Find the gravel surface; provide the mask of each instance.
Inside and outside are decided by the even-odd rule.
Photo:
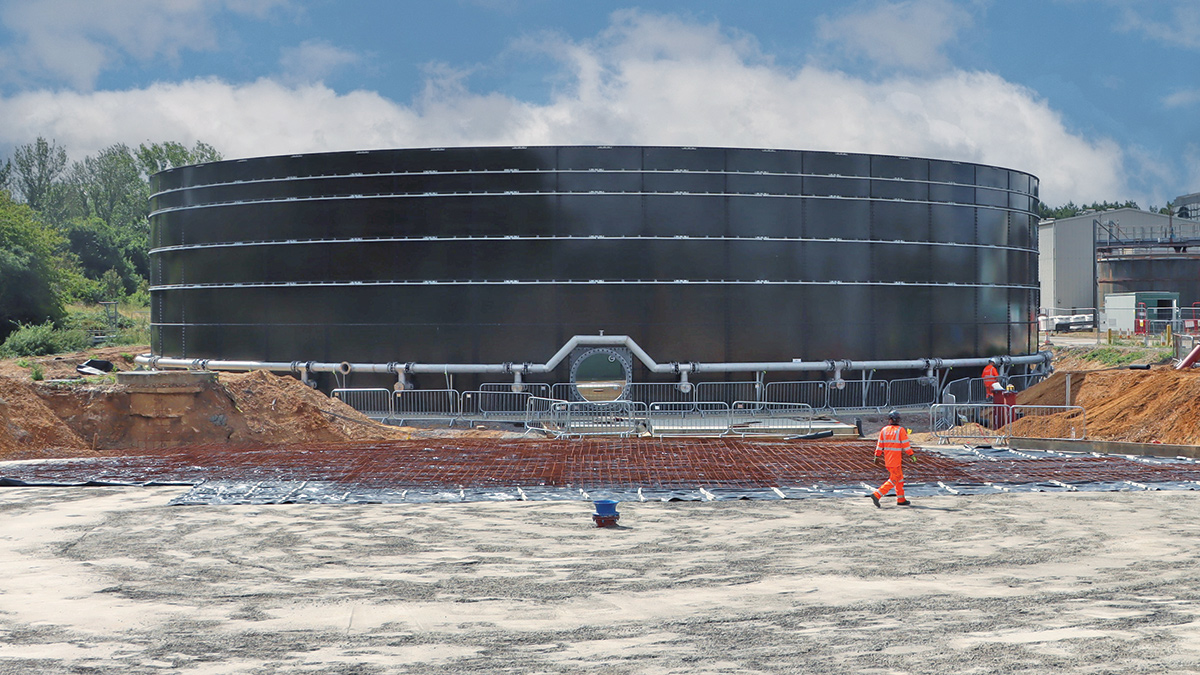
[[[572,502],[312,506],[168,507],[166,503],[187,488],[5,488],[0,498],[0,673],[811,673],[1200,672],[1200,495],[1189,492],[1019,494],[926,498],[909,510],[852,498],[769,502],[622,503],[620,528],[593,528],[590,503]]]

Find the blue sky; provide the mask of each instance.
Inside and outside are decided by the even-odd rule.
[[[779,147],[926,156],[1010,166],[1040,175],[1045,202],[1136,199],[1145,208],[1200,189],[1200,0],[864,0],[838,3],[809,0],[592,0],[0,0],[0,158],[40,135],[56,140],[76,159],[113,143],[203,140],[230,157],[351,149],[458,145],[639,144]]]

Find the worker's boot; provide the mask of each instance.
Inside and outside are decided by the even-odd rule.
[[[869,495],[873,502],[876,508],[881,508],[880,499],[875,493]]]
[[[902,499],[904,500],[898,500],[897,503],[898,506],[911,506],[912,502],[906,499]]]

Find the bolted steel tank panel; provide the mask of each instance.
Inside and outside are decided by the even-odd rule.
[[[165,356],[251,360],[455,363],[544,362],[574,334],[628,334],[660,362],[947,358],[1035,353],[1037,178],[999,167],[941,160],[846,153],[726,148],[564,146],[407,149],[296,155],[225,161],[157,173],[151,203],[153,352]]]

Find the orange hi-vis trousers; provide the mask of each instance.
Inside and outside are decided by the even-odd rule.
[[[881,498],[887,495],[894,487],[898,501],[904,501],[905,497],[904,486],[904,479],[902,467],[898,465],[887,467],[889,472],[889,479],[879,489],[875,491],[875,497]]]

